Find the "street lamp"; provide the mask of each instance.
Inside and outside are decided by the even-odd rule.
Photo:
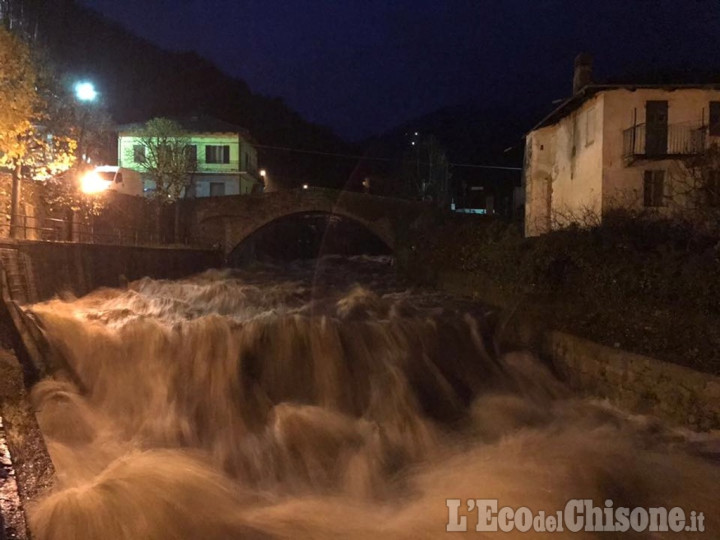
[[[268,178],[266,169],[261,169],[259,170],[260,182],[260,191],[264,192],[268,190]]]
[[[97,99],[98,93],[95,88],[93,83],[86,81],[80,81],[75,84],[74,89],[76,97],[79,101],[84,102],[93,102]]]
[[[85,105],[89,105],[95,102],[98,98],[99,94],[92,82],[86,80],[84,81],[78,81],[73,85],[75,97],[80,104]],[[81,162],[89,163],[89,159],[87,159],[87,151],[83,146],[88,119],[89,111],[87,106],[82,108],[77,145],[78,154]]]

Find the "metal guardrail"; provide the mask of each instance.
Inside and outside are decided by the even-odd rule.
[[[50,242],[69,242],[134,246],[182,246],[202,248],[217,248],[217,239],[194,236],[176,240],[145,229],[118,226],[108,227],[104,226],[96,227],[92,224],[79,223],[59,218],[38,218],[33,216],[17,215],[16,233],[15,238]],[[8,237],[11,226],[9,222],[4,228]]]

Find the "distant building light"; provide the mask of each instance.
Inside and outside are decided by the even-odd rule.
[[[457,207],[453,210],[458,213],[469,214],[475,214],[484,215],[488,214],[487,209],[465,208],[457,208]]]
[[[303,189],[307,190],[309,187],[309,185],[307,184],[303,184],[302,187]]]

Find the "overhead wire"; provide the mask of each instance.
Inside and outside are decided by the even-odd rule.
[[[349,159],[359,159],[375,161],[392,162],[404,161],[402,159],[394,158],[374,157],[357,154],[351,154],[331,152],[316,150],[311,150],[288,147],[268,145],[254,144],[258,148],[318,155],[330,157],[337,157]],[[447,164],[454,167],[502,170],[517,171],[522,171],[522,167],[515,167],[495,165],[450,162]]]

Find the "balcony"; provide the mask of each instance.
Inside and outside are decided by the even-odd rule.
[[[237,160],[231,160],[227,162],[211,162],[209,163],[204,160],[198,160],[195,164],[197,173],[235,173],[242,172],[241,163]]]
[[[698,154],[704,151],[706,147],[706,137],[707,127],[699,124],[682,123],[664,126],[651,126],[649,130],[645,124],[640,124],[623,131],[623,157],[628,161],[633,161],[639,159],[670,159]]]

